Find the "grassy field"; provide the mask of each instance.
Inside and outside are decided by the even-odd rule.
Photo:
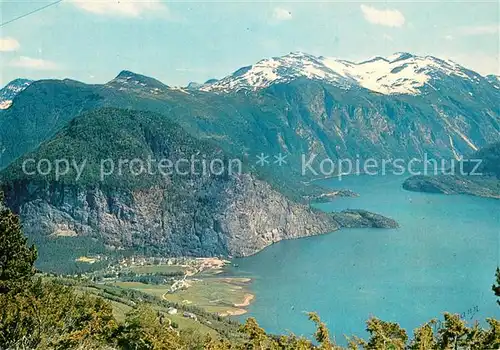
[[[160,285],[146,284],[139,282],[115,282],[109,285],[115,286],[126,289],[133,289],[149,294],[153,295],[160,298],[169,290],[170,285]]]
[[[213,277],[190,281],[191,287],[186,289],[177,291],[171,294],[167,293],[163,295],[163,299],[178,303],[198,306],[208,311],[224,315],[233,314],[240,314],[244,312],[243,306],[235,306],[241,304],[251,295],[248,290],[248,279]]]
[[[187,318],[182,315],[182,311],[179,310],[179,313],[174,315],[167,314],[167,309],[160,305],[154,303],[150,305],[155,309],[163,313],[165,317],[176,323],[180,329],[192,329],[204,334],[210,334],[217,337],[217,332],[202,320],[198,321]],[[146,287],[156,287],[135,282],[120,282],[111,285],[112,287],[135,289],[161,298],[162,293],[164,293],[166,287],[158,288],[143,288]],[[127,313],[133,309],[133,307],[126,304],[127,300],[120,302],[115,300],[107,299],[112,306],[114,315],[118,321],[124,321]],[[85,292],[97,295],[103,290],[96,288],[83,287],[78,288],[82,293]],[[102,295],[100,296],[105,298],[107,297]]]
[[[242,278],[207,277],[200,279],[193,279],[187,280],[191,287],[179,290],[174,293],[168,293],[170,285],[158,285],[146,284],[138,282],[115,282],[109,285],[127,289],[134,289],[163,299],[169,301],[185,305],[194,305],[202,308],[209,312],[216,313],[222,315],[236,315],[245,313],[244,307],[247,305],[241,305],[253,297],[248,289],[248,279]]]
[[[138,282],[110,281],[106,282],[94,283],[87,280],[70,277],[59,278],[47,276],[42,278],[46,280],[56,280],[60,283],[73,286],[78,294],[87,293],[106,299],[112,307],[115,318],[121,322],[125,321],[127,314],[137,305],[145,303],[162,313],[168,319],[172,321],[179,330],[192,330],[203,335],[211,335],[218,338],[221,334],[232,339],[240,338],[239,323],[233,319],[224,316],[241,314],[246,312],[244,309],[251,295],[248,290],[249,280],[244,278],[228,278],[203,273],[186,279],[189,285],[187,289],[178,290],[173,294],[168,293],[171,285],[165,284],[157,285]],[[177,314],[172,315],[168,314],[168,308],[174,306],[177,310]],[[185,312],[194,313],[196,320],[184,316]]]

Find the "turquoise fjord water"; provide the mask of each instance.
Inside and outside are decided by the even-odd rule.
[[[344,343],[343,334],[365,336],[365,321],[372,315],[388,321],[397,321],[411,333],[414,328],[432,318],[442,319],[442,311],[464,314],[467,320],[483,320],[487,317],[500,317],[500,309],[496,304],[491,288],[494,278],[494,271],[499,261],[500,219],[500,201],[469,196],[452,196],[407,192],[400,187],[405,178],[394,176],[354,176],[322,181],[327,187],[352,189],[360,194],[360,198],[343,198],[317,206],[326,211],[334,211],[349,208],[370,210],[396,219],[401,227],[395,230],[373,229],[345,229],[325,235],[277,243],[254,256],[233,260],[239,266],[232,269],[232,273],[253,278],[252,289],[257,298],[243,318],[254,316],[267,331],[277,333],[289,332],[310,337],[314,330],[304,311],[316,311],[328,325],[339,342]]]

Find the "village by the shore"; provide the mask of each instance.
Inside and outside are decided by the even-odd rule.
[[[246,308],[255,300],[255,295],[249,292],[247,287],[251,282],[250,278],[225,275],[227,267],[231,265],[231,261],[217,257],[205,257],[201,258],[189,257],[156,257],[134,256],[126,257],[110,262],[107,257],[102,255],[79,257],[76,261],[80,263],[91,264],[109,261],[107,267],[93,272],[81,274],[79,278],[90,280],[95,283],[104,284],[114,284],[134,289],[153,289],[162,290],[162,299],[194,305],[204,308],[205,304],[209,304],[208,311],[214,311],[221,316],[239,316],[247,313]],[[174,307],[168,311],[173,314],[178,313]],[[194,318],[186,313],[183,317]],[[212,293],[214,296],[211,300]]]

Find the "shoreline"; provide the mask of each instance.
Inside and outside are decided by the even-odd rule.
[[[245,298],[243,302],[241,303],[234,304],[235,307],[244,307],[249,306],[254,299],[255,299],[255,295],[250,293],[246,293],[248,294],[245,294]]]
[[[233,310],[228,310],[225,312],[220,314],[221,317],[234,316],[240,316],[246,314],[248,311],[244,309],[237,309]]]
[[[241,303],[237,303],[233,304],[236,309],[231,309],[219,314],[219,315],[223,317],[232,316],[241,316],[249,312],[245,309],[242,307],[246,307],[250,305],[255,298],[255,295],[250,293],[246,293],[245,296],[244,301]]]

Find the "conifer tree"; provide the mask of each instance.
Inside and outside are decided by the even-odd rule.
[[[0,192],[0,294],[3,294],[21,289],[31,282],[31,279],[34,274],[35,270],[33,265],[37,258],[37,252],[34,246],[27,247],[27,238],[23,235],[19,218],[7,208],[3,206],[3,194]]]
[[[500,297],[500,268],[498,267],[497,266],[495,277],[496,275],[496,285],[495,283],[492,287],[492,289],[497,297]],[[497,302],[500,306],[500,299],[497,299]]]

